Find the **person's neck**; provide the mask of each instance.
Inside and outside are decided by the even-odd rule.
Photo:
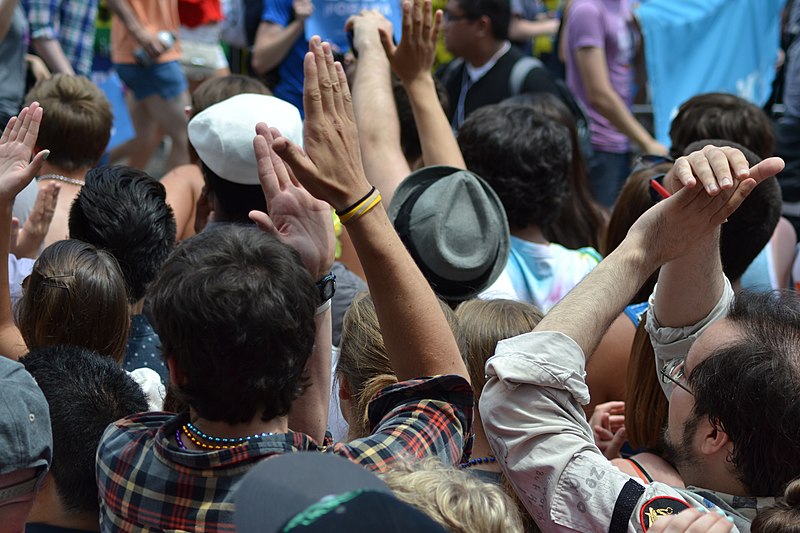
[[[520,239],[538,244],[549,244],[550,242],[545,236],[540,227],[535,225],[530,225],[523,228],[511,228],[510,234]]]
[[[54,175],[58,176],[62,176],[69,179],[83,182],[87,171],[92,167],[83,167],[70,171],[64,169],[46,162],[43,165],[41,170],[38,174],[38,176]],[[62,182],[62,186],[66,185],[68,186],[71,184]]]
[[[194,409],[190,409],[190,419],[192,424],[209,436],[229,438],[236,438],[262,434],[263,433],[287,433],[289,429],[288,426],[288,418],[285,416],[277,417],[267,421],[261,420],[261,412],[258,412],[250,421],[236,424],[229,424],[223,421],[213,421],[200,417]]]
[[[471,457],[474,459],[488,457],[494,457],[494,453],[490,447],[479,414],[476,408],[474,422],[474,437]],[[484,463],[470,468],[497,472],[501,471],[499,464],[496,462]]]
[[[43,482],[37,495],[27,521],[29,523],[37,523],[65,528],[92,531],[99,531],[99,521],[97,513],[66,513],[56,490],[52,478],[49,474]]]
[[[707,460],[703,466],[699,468],[695,467],[689,469],[689,472],[679,472],[687,487],[692,486],[729,495],[745,497],[753,496],[745,486],[730,470],[731,467],[725,455],[720,462],[714,462]]]
[[[143,298],[132,304],[130,304],[130,312],[131,316],[139,315],[142,314],[144,306],[144,298]]]
[[[465,59],[473,68],[479,68],[483,66],[492,59],[503,46],[506,41],[492,39],[477,43],[474,52],[467,57],[465,55]]]

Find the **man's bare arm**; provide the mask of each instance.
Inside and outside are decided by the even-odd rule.
[[[400,136],[400,125],[391,83],[391,68],[382,47],[378,30],[381,25],[391,26],[384,17],[376,12],[365,12],[349,20],[347,26],[353,30],[355,48],[359,53],[356,72],[352,87],[353,105],[357,125],[362,158],[367,179],[380,190],[385,204],[389,204],[398,185],[411,171],[402,151]]]
[[[393,44],[391,34],[382,29],[381,36],[383,44],[394,71],[403,83],[410,100],[419,136],[424,165],[447,165],[459,168],[466,168],[463,157],[448,120],[439,101],[431,71],[434,63],[437,41],[443,15],[440,9],[433,15],[431,0],[403,0],[403,35],[400,43],[396,48]]]
[[[400,380],[442,374],[456,374],[468,379],[466,369],[453,335],[433,292],[400,240],[382,206],[378,206],[348,223],[348,231],[364,268],[392,368]],[[273,144],[273,148],[292,168],[297,177],[315,197],[324,199],[337,209],[343,209],[355,202],[370,188],[365,176],[358,145],[358,137],[346,79],[341,65],[335,64],[328,44],[321,45],[318,37],[312,37],[310,45],[312,52],[306,55],[304,65],[305,150],[308,157],[287,139],[279,138]]]

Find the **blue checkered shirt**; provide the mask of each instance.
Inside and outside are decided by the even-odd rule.
[[[98,0],[24,0],[29,23],[31,39],[57,39],[76,74],[90,76],[92,67],[98,5]]]

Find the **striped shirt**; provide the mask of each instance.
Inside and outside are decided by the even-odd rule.
[[[259,461],[277,454],[314,450],[339,454],[374,471],[386,470],[397,459],[412,457],[438,457],[447,464],[457,465],[471,450],[472,421],[474,397],[469,384],[460,376],[440,376],[402,382],[386,388],[370,403],[369,414],[374,429],[369,437],[345,443],[332,444],[329,435],[321,445],[305,434],[293,432],[266,436],[238,447],[207,452],[180,450],[171,439],[188,418],[188,414],[144,413],[125,418],[109,426],[102,437],[97,454],[97,475],[101,508],[101,531],[148,531],[175,530],[222,533],[235,531],[233,520],[233,496],[240,481],[247,471]]]

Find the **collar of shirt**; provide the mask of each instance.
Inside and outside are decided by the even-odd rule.
[[[466,71],[472,83],[474,83],[484,76],[497,62],[500,58],[510,50],[511,45],[509,41],[504,41],[502,46],[490,60],[480,67],[474,67],[467,62],[465,62]]]

